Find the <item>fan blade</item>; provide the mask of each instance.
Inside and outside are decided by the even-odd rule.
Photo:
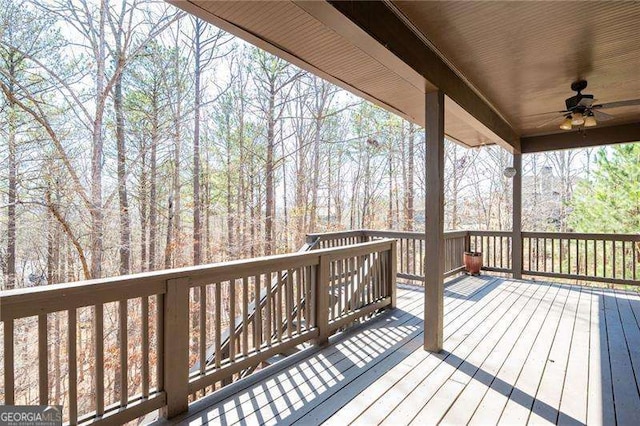
[[[640,105],[640,99],[633,99],[629,100],[621,101],[606,103],[592,106],[594,107],[592,108],[600,108],[598,109],[607,108],[615,108],[620,107],[631,106]]]
[[[542,113],[527,115],[527,117],[531,117],[548,115],[553,114],[566,114],[571,111],[565,110],[561,111],[553,111]]]
[[[610,120],[614,118],[613,116],[605,113],[596,109],[597,110],[592,110],[592,112],[597,121],[606,121]]]
[[[560,116],[556,117],[552,118],[554,119],[548,120],[537,126],[535,127],[537,128],[541,128],[546,126],[550,124],[555,122],[559,122],[561,118],[564,119],[564,116]]]

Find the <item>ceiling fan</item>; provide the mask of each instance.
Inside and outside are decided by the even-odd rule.
[[[571,90],[577,92],[577,94],[565,100],[566,110],[550,112],[536,115],[561,114],[563,119],[559,126],[562,130],[570,130],[576,127],[594,127],[601,121],[606,121],[615,117],[601,111],[601,109],[622,107],[627,106],[640,105],[640,99],[634,99],[600,104],[596,104],[593,94],[583,94],[582,92],[587,86],[587,80],[579,80],[571,83]],[[537,127],[543,127],[554,121],[558,120],[558,116],[552,120],[544,123]]]

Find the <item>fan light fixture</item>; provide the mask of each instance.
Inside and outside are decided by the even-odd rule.
[[[559,127],[563,130],[571,130],[575,126],[593,127],[598,124],[593,114],[589,110],[584,114],[578,111],[571,113],[566,115]]]
[[[574,112],[572,115],[572,117],[571,124],[575,126],[579,126],[584,124],[584,117],[582,113],[580,112]]]
[[[560,125],[560,129],[565,130],[571,130],[572,128],[572,119],[571,115],[567,115],[563,121]]]

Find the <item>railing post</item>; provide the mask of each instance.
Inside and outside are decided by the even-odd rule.
[[[388,251],[389,259],[389,274],[387,278],[388,282],[388,293],[391,299],[390,308],[396,308],[397,297],[396,294],[397,266],[397,240],[394,239],[391,243],[390,251]]]
[[[164,386],[167,396],[167,404],[163,410],[163,417],[171,418],[188,410],[189,351],[189,317],[188,313],[189,295],[189,278],[178,278],[167,281],[167,290],[164,296],[164,334],[163,338],[164,346],[164,364],[163,368]]]
[[[521,216],[522,208],[522,154],[516,153],[513,156],[513,167],[517,170],[513,180],[513,185],[512,210],[513,214],[512,219],[512,246],[511,259],[512,275],[514,279],[522,279],[522,258],[523,254],[522,247],[522,220]]]
[[[329,332],[329,290],[330,260],[327,255],[321,255],[319,263],[316,272],[317,276],[315,282],[315,287],[314,292],[316,304],[315,313],[316,314],[315,323],[318,328],[319,334],[315,344],[322,346],[328,344]]]

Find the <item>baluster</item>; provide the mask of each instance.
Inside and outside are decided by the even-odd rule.
[[[119,334],[120,356],[120,406],[123,407],[127,405],[128,397],[128,329],[128,305],[127,300],[119,300]]]
[[[416,275],[416,240],[414,239],[412,239],[412,272],[410,272],[414,275]]]
[[[579,252],[580,240],[578,239],[576,239],[576,250],[575,254],[576,260],[576,275],[579,275],[580,273],[580,256]]]
[[[594,239],[592,242],[593,242],[593,263],[594,261],[593,268],[593,276],[596,277],[598,276],[597,271],[598,260],[597,253],[597,240]]]
[[[198,290],[200,294],[199,319],[199,350],[200,370],[200,374],[204,374],[206,367],[206,326],[207,322],[206,319],[207,295],[206,288],[206,284],[204,284],[199,286]]]
[[[8,319],[4,321],[4,336],[3,340],[4,354],[4,383],[5,405],[15,405],[14,367],[14,319]]]
[[[364,269],[363,273],[365,273],[365,281],[364,285],[366,296],[366,304],[370,304],[372,300],[371,289],[371,276],[370,259],[370,255],[368,254],[364,256]]]
[[[365,291],[365,285],[364,281],[365,277],[364,270],[364,261],[363,256],[357,256],[358,272],[358,283],[359,303],[356,308],[362,308],[366,304],[364,289]]]
[[[249,296],[248,277],[243,277],[242,286],[243,284],[242,307],[242,348],[243,356],[247,357],[248,351],[248,341],[249,333],[248,312]]]
[[[612,278],[616,279],[616,262],[616,241],[612,241],[612,254],[613,252],[612,261]]]
[[[141,304],[141,328],[142,350],[141,370],[142,380],[142,394],[146,399],[149,395],[150,372],[149,365],[149,355],[150,351],[149,340],[149,298],[147,296],[141,298],[140,302]]]
[[[335,269],[337,269],[338,283],[338,298],[337,302],[338,306],[338,316],[340,316],[344,313],[343,306],[343,298],[347,295],[344,291],[344,282],[342,277],[343,271],[343,260],[336,260],[333,264]],[[346,302],[345,307],[346,309]]]
[[[296,313],[296,331],[299,336],[301,333],[302,307],[302,275],[304,268],[303,266],[302,268],[296,269],[295,277],[296,279],[296,309],[295,307]]]
[[[607,270],[607,264],[606,245],[606,240],[602,240],[603,254],[603,277],[606,278],[608,277]]]
[[[292,329],[291,325],[293,308],[293,272],[290,268],[287,272],[286,286],[285,291],[286,320],[286,325],[287,337],[290,338],[292,337]]]
[[[228,347],[229,349],[229,358],[232,363],[235,359],[236,349],[236,344],[235,340],[236,336],[236,326],[235,321],[236,311],[235,307],[236,299],[235,279],[231,279],[229,282],[229,339]]]
[[[353,298],[354,280],[354,275],[353,262],[351,257],[346,259],[347,279],[347,298],[345,302],[347,311],[351,311],[353,308],[353,302],[354,302]]]
[[[636,252],[638,244],[637,242],[633,242],[631,243],[632,249],[632,253],[631,251],[632,259],[632,264],[633,280],[636,281],[637,279],[637,256]]]
[[[38,316],[38,352],[39,368],[38,366],[39,374],[39,401],[40,405],[48,405],[48,329],[47,314],[42,314]]]
[[[493,262],[491,266],[494,267],[497,265],[496,258],[496,235],[492,236],[492,244],[493,258]]]
[[[159,391],[164,389],[164,360],[165,356],[164,352],[165,318],[165,294],[156,295],[156,368],[157,390]]]
[[[285,285],[283,276],[282,271],[278,271],[277,303],[276,312],[276,331],[278,344],[282,341],[283,329],[283,293]]]
[[[216,369],[220,368],[221,362],[221,340],[222,326],[221,328],[222,318],[221,312],[222,304],[222,290],[221,292],[222,282],[217,282],[219,283],[214,283],[215,295],[215,321],[214,325],[215,329],[215,336],[214,340],[215,350],[215,367]]]
[[[96,389],[96,415],[101,416],[104,412],[104,322],[104,307],[102,304],[94,305],[94,320],[95,342],[95,369],[96,381],[95,385]]]
[[[400,238],[399,240],[400,248],[400,270],[404,272],[403,268],[404,266],[404,248],[403,239]]]
[[[253,311],[253,349],[258,350],[262,345],[262,310],[260,307],[260,279],[261,275],[259,274],[253,277],[254,292]]]
[[[314,284],[314,294],[316,299],[315,316],[314,322],[316,327],[318,327],[319,334],[317,340],[317,345],[324,345],[328,342],[329,332],[329,301],[330,261],[327,255],[322,255],[319,260],[319,264],[316,270],[316,278]]]
[[[588,276],[588,241],[586,238],[584,241],[584,275],[587,276]]]
[[[387,280],[388,289],[388,293],[390,297],[390,307],[395,308],[397,303],[396,288],[395,282],[397,274],[396,266],[393,259],[395,259],[395,255],[397,248],[395,241],[392,241],[389,253],[389,264]]]
[[[420,252],[419,261],[419,268],[420,266],[419,272],[421,272],[417,275],[423,276],[424,272],[424,256],[423,252],[424,248],[424,242],[421,238],[419,241],[419,248]]]
[[[381,252],[371,253],[371,271],[372,297],[374,302],[379,299],[377,268],[378,257]]]
[[[311,329],[311,322],[310,322],[313,317],[311,310],[313,307],[314,301],[312,298],[312,287],[311,289],[312,281],[312,270],[313,266],[306,266],[305,269],[305,278],[304,282],[305,292],[305,300],[304,307],[306,330]]]
[[[563,260],[564,252],[563,248],[564,246],[562,237],[561,239],[560,237],[558,247],[559,245],[559,273],[563,273]]]
[[[490,255],[489,254],[489,240],[488,236],[484,235],[482,236],[481,237],[481,250],[483,254],[483,263],[488,266],[489,266]]]
[[[69,403],[69,424],[73,425],[77,424],[77,358],[77,313],[76,309],[71,309],[67,311],[68,313],[68,381],[69,387],[68,391]]]
[[[271,346],[272,342],[272,335],[273,335],[271,326],[272,324],[272,305],[271,290],[272,274],[270,273],[265,275],[266,302],[265,300],[266,316],[265,327],[266,325],[265,336],[267,346]]]

